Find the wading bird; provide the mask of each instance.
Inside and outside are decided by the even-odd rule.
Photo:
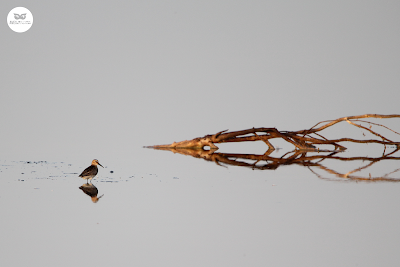
[[[78,176],[80,177],[87,180],[87,181],[92,179],[93,178],[97,175],[98,171],[97,165],[99,165],[104,168],[99,162],[97,159],[94,159],[91,164],[92,165],[88,167]]]

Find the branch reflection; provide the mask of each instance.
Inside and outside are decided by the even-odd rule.
[[[391,160],[400,160],[400,158],[392,155],[400,150],[398,146],[394,151],[384,154],[380,157],[341,157],[339,151],[318,151],[296,150],[289,152],[280,157],[273,157],[269,155],[274,151],[268,150],[264,155],[248,154],[226,153],[220,153],[215,150],[192,149],[178,148],[153,148],[159,150],[167,150],[172,152],[190,156],[214,162],[220,166],[237,166],[249,168],[256,170],[275,170],[281,166],[296,165],[304,166],[319,178],[329,180],[338,180],[326,177],[325,175],[332,175],[340,180],[367,181],[372,182],[377,181],[396,182],[400,182],[400,177],[394,178],[390,176],[400,171],[400,168],[393,170],[382,175],[375,176],[359,174],[379,162]],[[358,167],[349,171],[341,172],[325,166],[321,163],[329,163],[334,160],[339,163],[344,162],[353,162],[357,163]],[[316,172],[317,169],[324,170],[324,175]]]

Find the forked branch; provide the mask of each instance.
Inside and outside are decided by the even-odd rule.
[[[374,143],[386,145],[394,145],[400,148],[400,142],[392,141],[376,131],[371,130],[372,125],[385,128],[399,135],[399,133],[383,125],[359,119],[366,118],[384,119],[395,118],[400,118],[400,115],[395,114],[391,115],[365,114],[366,115],[352,116],[339,118],[335,120],[323,121],[318,123],[309,129],[296,131],[280,131],[275,128],[266,128],[262,127],[230,132],[227,130],[221,131],[215,134],[174,143],[167,145],[162,145],[148,146],[155,149],[170,148],[203,149],[207,146],[212,150],[219,149],[215,144],[221,143],[255,141],[262,141],[268,145],[268,150],[275,150],[274,146],[270,143],[270,139],[280,138],[293,145],[299,150],[314,151],[319,150],[318,145],[330,145],[334,146],[334,151],[342,151],[347,148],[338,143],[344,142],[363,143]],[[321,131],[338,123],[344,121],[349,123],[349,124],[362,129],[378,137],[380,139],[357,139],[345,137],[337,139],[328,139],[320,134]],[[369,128],[359,124],[360,122],[370,124]],[[323,125],[316,128],[319,124]]]

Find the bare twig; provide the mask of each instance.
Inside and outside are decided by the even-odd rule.
[[[260,140],[268,145],[269,150],[275,150],[274,146],[270,143],[270,139],[280,138],[293,145],[298,149],[303,151],[318,150],[317,145],[330,145],[334,146],[334,151],[342,151],[347,148],[338,143],[344,142],[363,143],[372,143],[383,144],[384,146],[393,145],[400,147],[400,142],[394,142],[379,133],[352,121],[360,121],[372,124],[374,123],[365,121],[358,119],[365,118],[377,118],[381,119],[394,118],[400,118],[400,115],[395,114],[391,115],[369,114],[364,115],[343,117],[338,119],[319,122],[308,130],[292,131],[279,131],[275,128],[267,128],[263,127],[247,129],[245,130],[228,132],[228,130],[221,131],[215,134],[174,143],[167,145],[162,145],[150,146],[153,148],[181,148],[202,149],[208,145],[213,151],[219,148],[214,144],[221,143],[235,142],[256,141]],[[337,139],[328,139],[323,136],[319,132],[342,121],[345,121],[352,125],[365,130],[376,136],[383,140],[370,139],[366,140],[361,140],[345,137]],[[375,124],[383,127],[395,133],[399,133],[385,126],[379,124]],[[315,128],[322,123],[326,123],[318,128]],[[312,137],[311,134],[314,134],[318,137]]]

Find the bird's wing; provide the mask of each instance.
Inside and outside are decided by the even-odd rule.
[[[98,171],[97,167],[92,165],[88,167],[78,176],[81,177],[82,177],[90,175],[96,175]]]

